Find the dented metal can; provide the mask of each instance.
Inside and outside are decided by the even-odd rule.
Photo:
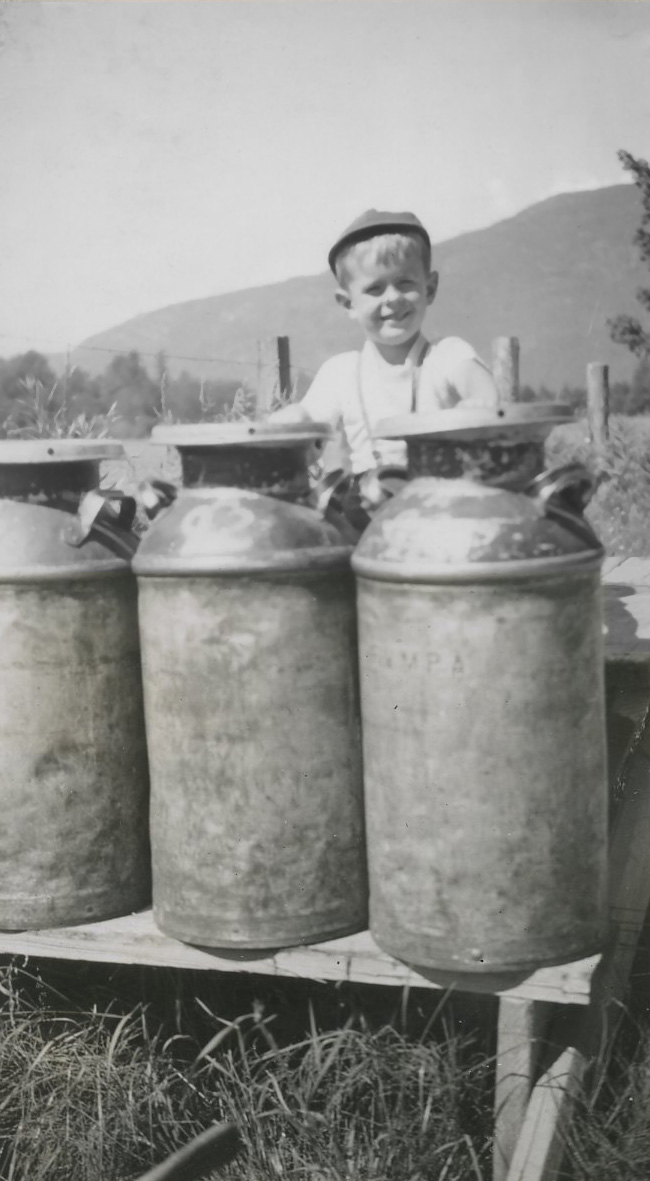
[[[349,564],[351,546],[311,505],[308,472],[309,452],[327,435],[327,428],[243,424],[155,427],[151,438],[180,450],[184,484],[170,504],[169,488],[161,490],[165,505],[142,542],[134,565],[138,578],[147,735],[150,763],[154,919],[163,932],[188,942],[218,948],[269,948],[316,941],[362,929],[367,923],[367,885],[364,842],[354,583]]]
[[[505,977],[592,954],[601,948],[607,925],[607,801],[604,702],[604,664],[600,586],[602,548],[580,511],[590,492],[590,477],[578,464],[556,473],[542,472],[544,435],[565,416],[555,407],[514,407],[498,416],[469,410],[385,423],[381,434],[407,439],[410,477],[403,491],[381,509],[359,543],[352,562],[357,577],[364,769],[370,885],[370,926],[378,944],[397,957],[445,977]]]
[[[0,441],[0,628],[3,639],[3,674],[0,683],[0,796],[3,818],[0,830],[0,928],[11,930],[43,928],[100,920],[124,914],[146,905],[150,897],[148,830],[148,785],[137,620],[137,587],[129,563],[138,541],[131,531],[135,503],[117,493],[99,493],[99,461],[121,456],[121,444],[102,440],[40,440]]]

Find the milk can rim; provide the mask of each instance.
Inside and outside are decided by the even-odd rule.
[[[246,421],[237,423],[160,424],[153,427],[149,441],[155,444],[179,447],[212,448],[241,444],[258,447],[272,447],[297,445],[311,443],[333,438],[333,431],[329,424],[320,422],[300,423],[270,423],[266,421]]]
[[[0,465],[43,464],[96,461],[120,458],[124,455],[124,448],[121,442],[113,440],[41,438],[43,439],[0,439]]]
[[[479,561],[472,563],[440,564],[424,561],[406,561],[400,564],[365,557],[356,552],[352,555],[351,566],[354,574],[362,579],[400,584],[409,582],[437,584],[448,583],[505,582],[527,579],[562,577],[600,572],[605,555],[604,547],[593,548],[554,556],[497,561]]]

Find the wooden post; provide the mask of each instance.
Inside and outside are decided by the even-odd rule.
[[[605,450],[609,434],[608,428],[609,406],[609,395],[608,366],[604,364],[590,363],[587,367],[587,405],[589,429],[591,440],[595,448],[600,451]]]
[[[289,401],[291,393],[291,377],[289,337],[279,336],[258,341],[257,352],[258,385],[257,394],[257,414],[267,413],[272,409],[274,403]]]
[[[291,401],[291,375],[290,352],[290,344],[288,336],[279,336],[277,340],[278,364],[279,393],[282,401]]]
[[[550,1006],[541,1002],[508,999],[501,997],[499,1004],[495,1097],[495,1138],[493,1160],[493,1181],[506,1181],[513,1153],[518,1140],[535,1080],[540,1043],[550,1019]]]
[[[519,395],[519,360],[520,350],[518,337],[499,337],[494,339],[492,347],[492,369],[495,383],[501,403],[517,402]]]
[[[513,1152],[507,1181],[558,1181],[564,1153],[563,1136],[571,1119],[573,1103],[590,1063],[611,1044],[613,1032],[619,1022],[639,939],[650,899],[650,863],[647,855],[648,833],[650,829],[650,726],[647,722],[625,765],[625,793],[615,813],[609,849],[609,886],[610,936],[593,976],[589,1006],[574,1018],[573,1027],[567,1031],[565,1020],[559,1021],[558,1036],[551,1036],[552,1043],[563,1042],[566,1048],[534,1087],[518,1141]]]

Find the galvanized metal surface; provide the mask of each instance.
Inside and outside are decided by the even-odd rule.
[[[307,489],[308,450],[324,428],[261,428],[259,449],[248,445],[258,426],[224,425],[173,432],[183,463],[184,484],[175,502],[160,514],[142,544],[134,565],[140,584],[140,612],[147,732],[152,784],[151,821],[155,920],[166,934],[210,947],[261,948],[312,942],[363,929],[367,919],[367,885],[364,846],[354,584],[349,568],[350,549],[337,529],[298,496]]]
[[[218,573],[241,574],[313,569],[326,571],[348,569],[351,547],[344,542],[338,530],[310,508],[262,494],[255,490],[232,487],[183,488],[177,500],[159,516],[141,543],[132,566],[137,575],[164,575],[175,576]]]
[[[7,444],[0,449],[0,629],[3,647],[3,673],[0,685],[0,805],[4,822],[0,828],[0,927],[13,930],[80,923],[125,914],[147,903],[150,893],[147,817],[147,768],[138,639],[136,585],[127,561],[113,553],[111,537],[90,535],[69,540],[78,507],[98,479],[98,459],[122,447],[94,443],[73,447],[52,441],[52,455],[43,460],[43,446],[35,447]]]
[[[359,635],[372,933],[382,948],[412,964],[473,973],[527,970],[592,954],[601,948],[606,928],[606,866],[607,798],[605,790],[603,660],[598,577],[586,575],[491,586],[393,585],[359,578]]]
[[[3,644],[3,675],[0,681],[0,807],[0,927],[6,929],[37,928],[97,920],[127,913],[147,903],[150,893],[147,823],[147,771],[138,646],[135,580],[128,574],[103,578],[101,583],[81,579],[53,584],[0,583],[0,632]]]
[[[148,741],[152,784],[151,819],[155,920],[164,932],[191,943],[226,948],[262,948],[317,941],[364,928],[367,919],[356,658],[354,590],[349,572],[326,576],[305,574],[281,577],[140,578],[140,616]]]
[[[370,926],[379,946],[407,962],[457,977],[462,973],[497,977],[589,955],[601,949],[607,922],[607,795],[600,569],[603,548],[587,525],[562,499],[582,473],[565,474],[554,497],[552,481],[544,481],[544,497],[491,485],[503,466],[503,439],[489,422],[449,441],[436,439],[436,429],[409,422],[409,450],[417,449],[420,475],[381,510],[360,541],[351,563],[357,575],[365,793],[370,884]],[[438,462],[449,447],[460,461],[446,470],[466,472],[463,478],[436,478],[446,468]],[[523,419],[515,437],[526,442]],[[515,475],[531,477],[526,462]]]
[[[364,577],[395,579],[399,581],[451,581],[510,580],[515,577],[542,576],[546,569],[551,576],[560,570],[588,566],[599,570],[603,554],[601,545],[583,518],[563,512],[518,491],[491,487],[473,480],[422,477],[413,480],[380,510],[355,551],[352,568]]]

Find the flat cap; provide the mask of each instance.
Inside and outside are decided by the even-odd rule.
[[[367,239],[382,233],[396,233],[406,231],[418,233],[431,249],[431,241],[428,233],[416,215],[409,211],[393,212],[371,209],[366,211],[348,226],[337,239],[328,254],[329,265],[334,274],[336,258],[342,249],[356,242]]]

